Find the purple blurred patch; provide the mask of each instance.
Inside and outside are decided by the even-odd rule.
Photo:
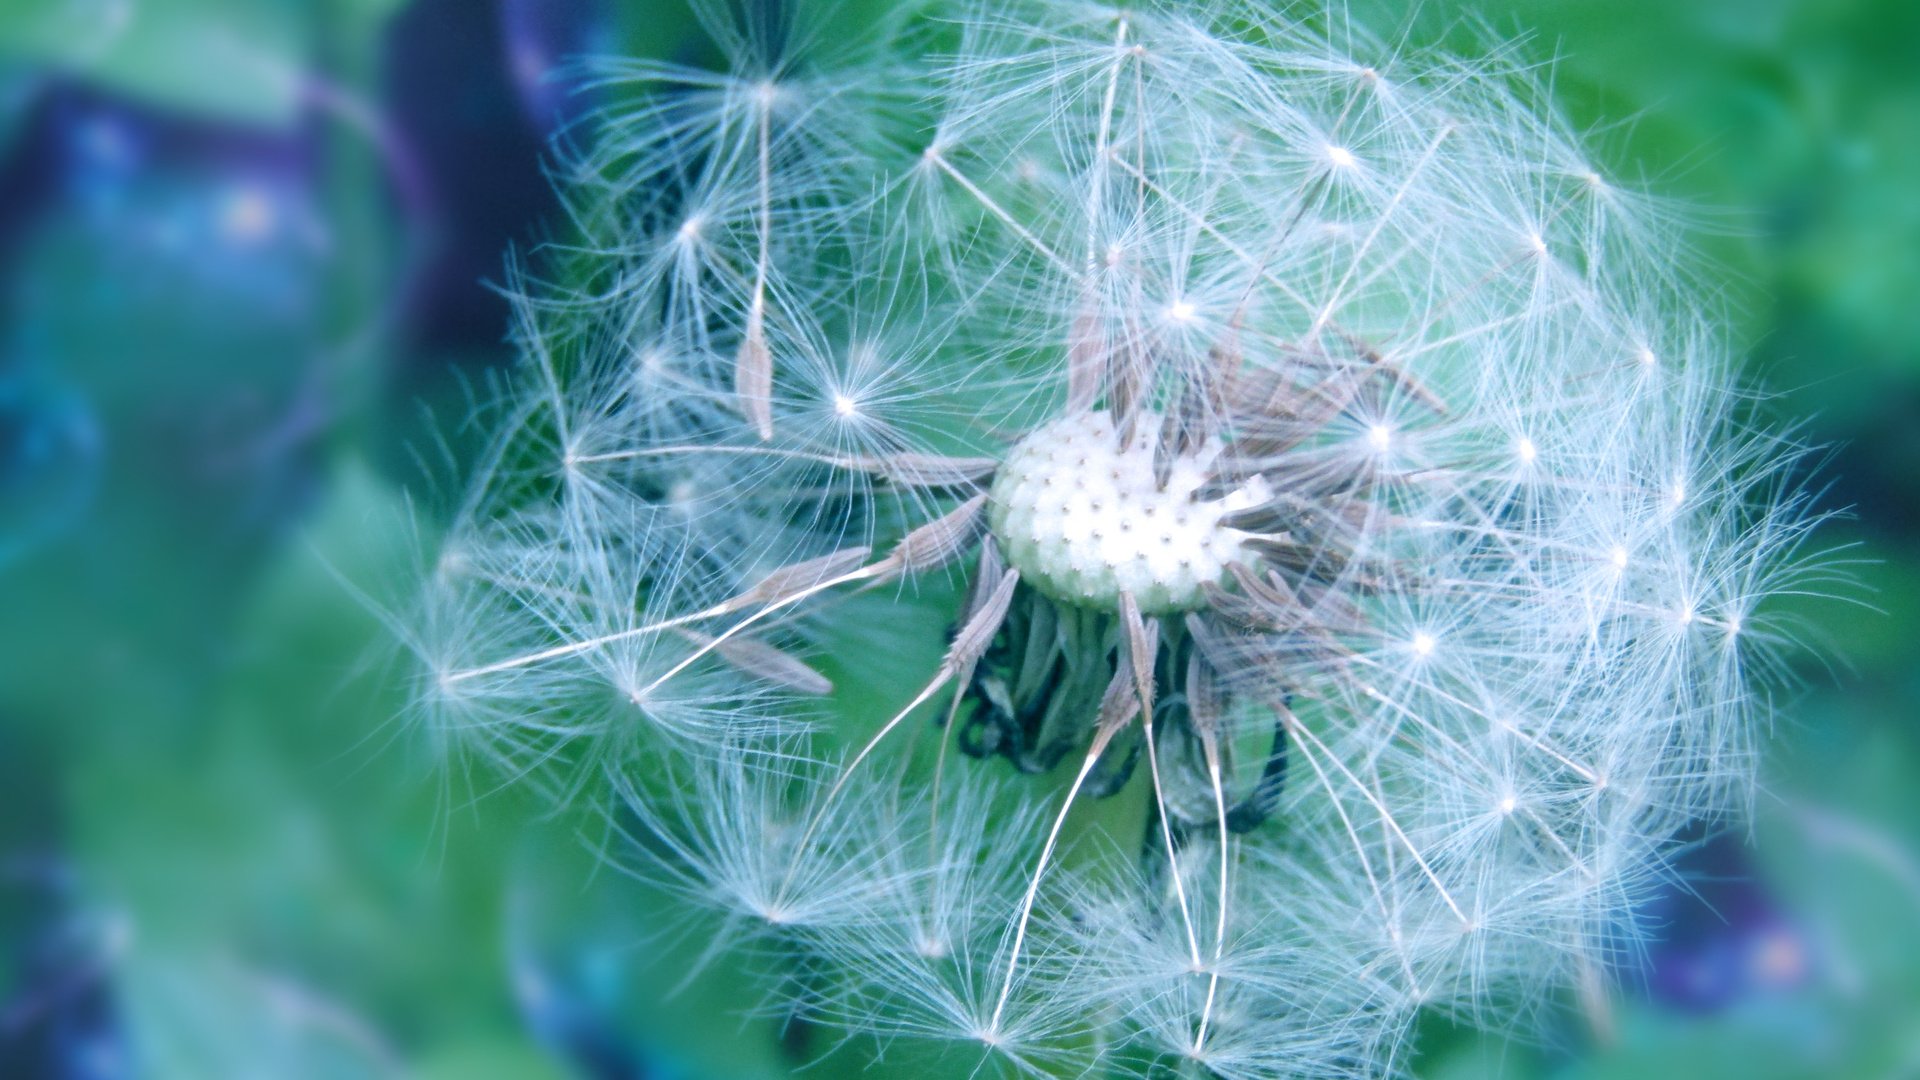
[[[1655,938],[1648,946],[1639,972],[1650,997],[1658,1003],[1687,1012],[1702,1013],[1718,1011],[1755,996],[1792,990],[1810,981],[1818,961],[1809,935],[1779,904],[1760,875],[1745,844],[1736,836],[1717,834],[1698,842],[1676,861],[1672,882],[1638,911],[1639,921]]]
[[[509,71],[506,31],[511,3],[503,4],[499,18],[471,0],[416,0],[393,19],[386,48],[387,113],[398,137],[410,148],[433,199],[432,245],[407,317],[405,336],[421,384],[444,376],[450,353],[487,363],[505,362],[506,352],[501,343],[508,321],[505,303],[483,283],[500,276],[507,247],[531,239],[532,230],[552,215],[556,202],[539,164],[546,145],[542,128],[529,121],[518,75]]]
[[[590,97],[573,92],[562,75],[568,63],[577,57],[613,51],[618,45],[608,0],[500,0],[499,17],[506,66],[528,119],[549,137],[578,119],[591,105]]]
[[[47,163],[46,195],[76,208],[102,253],[128,272],[121,285],[154,287],[172,295],[198,288],[245,305],[249,315],[299,319],[310,313],[316,278],[334,243],[317,194],[318,140],[310,125],[286,132],[238,128],[151,111],[83,89],[65,88],[49,97],[47,109],[19,156]]]

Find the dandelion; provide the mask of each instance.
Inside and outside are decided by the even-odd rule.
[[[1791,555],[1813,525],[1789,480],[1794,448],[1741,427],[1705,305],[1668,216],[1595,170],[1519,68],[1421,57],[1253,3],[1127,7],[1032,0],[980,10],[927,33],[929,60],[903,65],[801,23],[747,32],[714,18],[728,71],[604,61],[592,77],[626,97],[561,173],[577,238],[514,282],[525,371],[408,635],[425,661],[421,703],[452,737],[565,794],[614,793],[641,873],[714,910],[782,967],[768,985],[794,1012],[866,1037],[957,1041],[1004,1071],[1173,1069],[1217,1077],[1380,1075],[1405,1064],[1415,1013],[1432,1008],[1515,1029],[1557,989],[1597,986],[1634,933],[1626,915],[1680,827],[1739,807],[1758,708],[1747,676],[1784,639],[1764,600],[1800,583]]]

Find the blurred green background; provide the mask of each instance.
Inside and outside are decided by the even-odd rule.
[[[565,56],[612,50],[699,62],[710,57],[682,0],[5,0],[0,9],[0,1077],[746,1077],[783,1075],[831,1050],[775,1020],[733,1017],[725,962],[669,996],[705,943],[636,884],[596,868],[592,820],[553,813],[483,777],[449,778],[404,724],[378,621],[347,584],[403,580],[433,521],[429,412],[458,421],[467,384],[506,364],[504,304],[488,288],[509,245],[538,242],[558,221],[539,163],[547,139],[591,104],[549,77]],[[1422,1032],[1422,1077],[1920,1077],[1920,329],[1920,7],[1909,0],[1433,0],[1409,26],[1391,4],[1354,1],[1355,19],[1471,52],[1502,39],[1551,66],[1554,97],[1619,171],[1696,207],[1752,384],[1771,393],[1761,410],[1832,449],[1822,504],[1852,511],[1825,539],[1854,547],[1865,607],[1809,600],[1797,688],[1781,699],[1753,834],[1705,837],[1684,861],[1689,881],[1646,913],[1668,929],[1624,978],[1610,1033],[1572,1023],[1545,1047],[1513,1046],[1434,1019]],[[810,1075],[857,1075],[860,1056],[841,1053]]]

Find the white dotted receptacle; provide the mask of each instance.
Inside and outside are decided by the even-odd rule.
[[[1258,500],[1244,489],[1212,502],[1197,498],[1218,445],[1172,462],[1164,488],[1156,481],[1152,437],[1159,418],[1143,416],[1129,445],[1120,447],[1110,414],[1096,410],[1073,414],[1037,428],[1014,447],[999,470],[990,493],[990,524],[1010,562],[1033,587],[1062,602],[1117,611],[1121,593],[1131,593],[1144,613],[1160,614],[1196,608],[1204,603],[1203,585],[1220,581],[1229,563],[1240,557],[1247,534],[1221,525],[1221,518]]]

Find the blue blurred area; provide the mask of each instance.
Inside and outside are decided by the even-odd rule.
[[[576,822],[541,823],[508,795],[467,803],[393,720],[401,706],[379,663],[379,623],[345,586],[398,576],[415,556],[427,407],[458,418],[465,382],[507,364],[505,304],[489,289],[506,252],[563,228],[541,167],[544,146],[586,120],[594,104],[556,77],[572,54],[611,50],[698,61],[704,50],[685,5],[604,0],[51,0],[0,9],[0,942],[0,1077],[734,1077],[784,1074],[798,1063],[776,1020],[745,1026],[728,1016],[724,967],[669,1004],[658,998],[704,950],[655,924],[644,891],[595,875]],[[1775,0],[1674,5],[1638,0],[1489,4],[1429,4],[1422,18],[1455,29],[1468,11],[1561,57],[1555,87],[1577,121],[1640,117],[1599,137],[1626,170],[1682,162],[1676,192],[1753,215],[1705,244],[1729,269],[1727,290],[1769,413],[1836,447],[1826,504],[1854,514],[1832,537],[1856,543],[1876,612],[1809,601],[1803,695],[1782,705],[1755,836],[1704,832],[1637,913],[1651,943],[1620,961],[1621,993],[1603,1018],[1569,1008],[1559,1044],[1518,1048],[1435,1020],[1419,1067],[1423,1076],[1920,1076],[1920,734],[1920,304],[1919,12],[1904,0]]]
[[[0,567],[12,562],[57,539],[82,519],[97,489],[102,452],[100,433],[90,405],[72,390],[50,384],[26,371],[0,373]]]

